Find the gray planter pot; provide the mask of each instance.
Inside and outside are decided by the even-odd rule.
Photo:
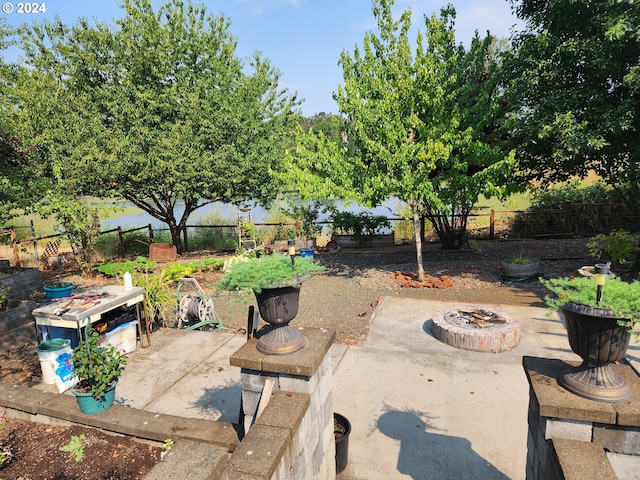
[[[537,278],[540,274],[540,259],[531,259],[531,262],[526,264],[518,263],[510,263],[506,261],[501,261],[503,279],[511,281],[523,281]]]

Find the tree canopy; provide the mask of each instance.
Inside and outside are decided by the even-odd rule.
[[[215,201],[238,203],[251,200],[266,202],[278,192],[278,185],[273,173],[282,170],[282,152],[298,117],[296,96],[278,86],[280,73],[257,52],[245,62],[235,55],[236,42],[229,30],[230,23],[226,17],[209,15],[204,7],[177,0],[163,2],[155,12],[151,0],[123,0],[123,17],[112,25],[80,19],[69,27],[59,20],[32,26],[23,33],[22,46],[27,66],[48,96],[45,102],[25,102],[23,108],[36,118],[48,117],[51,122],[34,127],[30,142],[42,149],[42,157],[60,174],[59,181],[65,191],[92,196],[125,198],[170,227],[173,242],[181,249],[181,236],[190,214],[198,208]],[[173,215],[177,201],[184,202],[185,212],[179,219]]]
[[[0,226],[4,225],[15,216],[20,213],[27,211],[44,196],[48,186],[46,176],[41,175],[42,171],[32,151],[22,146],[21,137],[24,132],[22,123],[16,116],[16,99],[17,87],[21,82],[22,77],[20,69],[14,65],[9,65],[0,58],[0,212]],[[0,19],[0,50],[6,48],[11,42],[12,30]]]
[[[504,194],[513,158],[513,153],[502,151],[498,136],[502,117],[496,55],[491,51],[492,36],[481,39],[476,33],[468,50],[461,44],[455,44],[455,10],[450,6],[441,10],[440,16],[425,17],[425,33],[418,32],[414,50],[410,41],[411,11],[406,9],[396,21],[391,12],[393,0],[373,0],[373,11],[379,31],[365,34],[362,47],[356,47],[353,53],[343,52],[340,58],[344,81],[335,94],[347,136],[347,142],[335,142],[321,134],[300,135],[293,161],[301,177],[305,194],[316,197],[329,194],[375,204],[394,196],[407,203],[413,212],[419,276],[423,275],[420,219],[424,214],[432,222],[446,249],[459,247],[463,237],[468,213],[480,194],[490,196]]]
[[[640,5],[631,1],[603,0],[512,0],[517,17],[525,21],[525,28],[514,37],[514,48],[505,61],[506,88],[513,115],[513,143],[518,146],[518,163],[523,172],[546,183],[566,180],[573,176],[585,177],[591,169],[613,186],[626,185],[630,187],[629,201],[640,213]]]

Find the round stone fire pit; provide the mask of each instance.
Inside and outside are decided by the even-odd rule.
[[[462,306],[438,311],[432,318],[433,324],[433,333],[436,338],[447,344],[457,348],[468,350],[497,353],[510,350],[518,345],[520,337],[520,327],[518,322],[507,314],[495,312],[486,308],[475,306]]]

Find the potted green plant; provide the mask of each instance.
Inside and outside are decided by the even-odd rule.
[[[218,288],[229,290],[254,291],[261,317],[272,327],[256,334],[258,339],[257,349],[266,354],[280,355],[293,353],[303,348],[307,341],[300,333],[290,328],[288,324],[297,314],[300,289],[303,281],[313,272],[321,271],[325,268],[308,258],[297,258],[274,254],[255,258],[235,257],[234,261],[227,262],[224,276],[217,284]]]
[[[295,224],[296,236],[302,236],[305,240],[305,251],[314,249],[318,235],[322,232],[322,225],[318,224],[318,220],[320,213],[323,209],[322,204],[318,201],[307,204],[297,203],[293,205],[288,209],[283,209],[284,212],[295,220]],[[301,248],[301,255],[303,252]]]
[[[540,273],[540,260],[519,254],[518,255],[514,255],[502,260],[501,265],[503,278],[508,281],[527,281],[538,277]]]
[[[560,383],[571,392],[589,399],[611,403],[624,402],[631,397],[631,388],[627,382],[610,368],[610,364],[620,361],[626,353],[631,335],[639,336],[635,326],[640,316],[640,282],[627,283],[617,278],[606,281],[608,265],[596,265],[596,279],[589,277],[556,278],[541,281],[553,293],[544,298],[550,308],[558,310],[565,323],[571,348],[583,359],[583,364],[560,377]]]
[[[337,241],[342,246],[372,246],[374,243],[374,237],[378,239],[375,243],[394,245],[394,234],[383,234],[384,230],[392,227],[389,221],[384,215],[374,215],[369,212],[354,213],[346,211],[341,212],[334,208],[326,209],[331,212],[329,220],[332,222],[332,239]]]
[[[591,256],[601,261],[611,261],[614,263],[616,272],[631,272],[636,268],[639,260],[640,248],[640,234],[633,234],[623,230],[615,230],[608,234],[600,234],[590,238],[587,243],[587,247]]]
[[[43,287],[44,291],[46,292],[47,298],[51,299],[62,298],[70,296],[72,291],[74,287],[74,284],[65,281],[47,282]]]
[[[351,431],[351,422],[344,416],[334,412],[334,436],[336,452],[335,458],[336,462],[336,474],[341,473],[345,468],[348,462],[348,454],[349,438]]]
[[[72,389],[82,413],[93,414],[98,413],[111,407],[114,401],[116,384],[126,365],[127,358],[112,345],[99,346],[100,336],[98,332],[92,330],[86,334],[86,339],[81,341],[73,350],[72,359],[74,370],[74,374],[78,381]]]

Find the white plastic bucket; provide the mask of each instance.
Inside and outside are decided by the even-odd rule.
[[[46,384],[55,384],[55,373],[54,366],[58,357],[64,354],[71,354],[72,350],[70,346],[70,340],[63,338],[54,338],[40,343],[37,347],[38,356],[40,363],[43,376],[43,382]]]

